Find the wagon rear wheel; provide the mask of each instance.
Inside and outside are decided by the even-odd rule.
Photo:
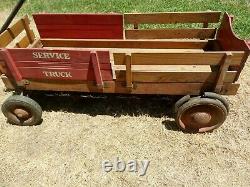
[[[38,125],[41,121],[42,114],[42,110],[39,104],[33,100],[27,97],[18,95],[15,95],[10,97],[3,103],[2,107],[2,111],[8,120],[8,122],[14,125],[27,126]]]
[[[221,126],[226,119],[228,113],[226,108],[223,103],[218,100],[213,99],[209,98],[204,98],[198,97],[190,100],[179,107],[177,112],[176,119],[177,124],[185,131],[192,132],[209,132]]]

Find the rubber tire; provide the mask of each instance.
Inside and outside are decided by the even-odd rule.
[[[228,101],[223,97],[220,95],[216,93],[210,92],[205,92],[203,96],[203,97],[207,98],[216,99],[222,102],[226,108],[229,114],[229,110],[230,110]]]
[[[18,95],[12,95],[14,96],[10,96],[3,104],[1,109],[6,118],[7,118],[8,122],[14,125],[25,126],[32,126],[40,124],[42,120],[42,109],[40,105],[35,101],[27,97]],[[10,111],[16,108],[16,106],[17,106],[21,107],[30,111],[31,117],[27,120],[22,122]]]
[[[177,113],[178,109],[185,103],[189,101],[191,98],[191,96],[189,95],[187,95],[183,97],[176,102],[174,106],[174,112]]]
[[[215,99],[207,98],[196,97],[189,100],[189,101],[185,103],[181,106],[179,108],[176,115],[176,119],[175,119],[177,124],[184,132],[195,133],[199,133],[210,132],[218,128],[223,124],[227,117],[228,113],[227,109],[224,104],[220,101]],[[219,108],[223,111],[224,115],[224,119],[218,124],[215,124],[211,129],[204,131],[199,131],[199,129],[193,129],[183,128],[181,124],[180,123],[179,118],[180,118],[182,113],[186,111],[186,110],[198,105],[205,105],[203,104],[214,105]]]

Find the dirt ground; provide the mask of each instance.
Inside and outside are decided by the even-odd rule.
[[[107,185],[116,186],[202,186],[250,186],[250,97],[250,63],[247,63],[240,80],[241,86],[238,95],[227,97],[230,104],[231,110],[227,120],[221,128],[209,134],[185,134],[177,129],[172,118],[166,116],[171,116],[171,99],[158,97],[126,98],[108,96],[96,98],[46,97],[41,97],[37,100],[43,107],[43,122],[40,126],[28,127],[20,127],[7,124],[4,116],[0,113],[0,186],[80,186],[84,185],[93,186]],[[125,172],[121,173],[117,172],[103,173],[101,164],[103,160],[114,160],[115,156],[125,161],[133,159],[151,161],[146,176],[140,177],[136,173]],[[5,92],[2,82],[0,88],[0,106],[10,94]]]

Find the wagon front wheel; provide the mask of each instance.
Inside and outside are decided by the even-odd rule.
[[[14,124],[12,125],[29,126],[38,125],[41,121],[42,114],[42,110],[39,104],[33,100],[27,97],[18,95],[15,95],[10,97],[3,103],[2,107],[2,111],[9,123]]]
[[[202,98],[198,97],[192,99],[185,103],[181,106],[180,107],[177,112],[176,119],[177,124],[185,131],[192,132],[209,132],[219,127],[223,124],[226,119],[228,113],[226,108],[223,103],[218,100],[207,98]]]

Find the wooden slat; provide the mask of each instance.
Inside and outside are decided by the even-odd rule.
[[[74,83],[74,81],[87,81],[85,80],[91,81],[95,81],[96,79],[95,74],[93,69],[86,70],[84,69],[80,69],[60,68],[49,68],[41,67],[43,68],[33,67],[19,67],[18,69],[23,79],[39,80],[54,81],[52,80],[60,82],[61,81],[65,82],[66,81],[71,81],[71,83]],[[105,81],[108,81],[113,80],[112,74],[111,70],[101,70],[102,79]],[[70,73],[70,76],[66,77],[68,76],[63,77],[61,76],[45,76],[47,75],[43,72],[65,72]]]
[[[24,48],[28,47],[30,43],[27,35],[26,35],[20,40],[21,41],[17,43],[16,46],[16,47],[20,48]]]
[[[41,25],[100,25],[98,24],[107,25],[113,25],[120,24],[122,20],[123,15],[118,13],[102,13],[98,14],[84,13],[74,13],[70,14],[64,13],[40,13],[36,14],[33,14],[34,19],[36,23],[36,24]]]
[[[21,19],[21,20],[23,24],[27,35],[29,40],[30,44],[34,42],[35,38],[34,32],[33,31],[29,26],[30,22],[27,16],[25,18]]]
[[[25,21],[25,22],[29,23],[29,20],[27,15],[21,19],[14,24],[14,25],[9,28],[9,30],[13,33],[14,37],[16,37],[24,30],[25,30],[24,24],[22,20],[23,18]]]
[[[219,53],[217,52],[213,52],[195,53],[189,52],[191,53],[138,53],[132,54],[133,62],[134,65],[218,65],[221,61],[223,58],[225,53],[223,52]],[[124,63],[125,53],[115,53],[113,54],[114,58],[114,63],[117,65],[125,65]],[[236,64],[236,65],[240,64],[241,60],[244,56],[244,52],[233,52],[232,63],[232,65]]]
[[[206,28],[202,29],[158,29],[150,30],[152,29],[140,30],[127,30],[125,31],[125,35],[127,39],[182,39],[180,38],[187,39],[195,39],[193,38],[201,39],[205,39],[214,38],[216,33],[216,29],[209,28]]]
[[[126,68],[126,84],[127,88],[132,89],[133,85],[132,84],[132,66],[131,57],[128,53],[125,58]]]
[[[204,53],[204,50],[202,49],[148,49],[130,48],[84,48],[85,50],[92,51],[109,51],[111,53],[125,53],[129,54],[134,53],[184,53],[188,52],[199,53]],[[53,48],[44,48],[47,49],[55,49]],[[70,49],[69,47],[68,49]]]
[[[51,38],[84,39],[123,39],[123,14],[36,14],[33,16],[40,34],[41,38]]]
[[[95,53],[91,53],[91,60],[94,72],[94,75],[97,86],[99,89],[103,89],[104,87],[103,80],[101,72],[100,64],[99,62],[99,58],[97,54]]]
[[[89,63],[90,61],[90,51],[80,50],[61,50],[57,49],[53,50],[41,49],[8,49],[12,57],[15,62],[26,61],[30,61],[49,62],[58,62],[81,63]],[[68,54],[69,57],[66,59],[62,58],[62,59],[55,56],[52,57],[54,58],[34,58],[34,53],[63,53]]]
[[[206,22],[211,23],[218,23],[220,18],[221,12],[168,12],[166,13],[143,13],[145,14],[138,13],[128,14],[124,14],[124,19],[126,24],[136,24],[134,23],[141,24],[159,24],[178,23],[202,23]]]
[[[186,65],[132,65],[132,71],[135,72],[211,72],[211,69],[209,65],[190,66]],[[126,66],[124,65],[114,65],[114,67],[113,67],[115,71],[124,71],[126,70]]]
[[[153,41],[145,40],[93,40],[84,40],[80,39],[76,40],[64,39],[41,39],[41,41],[44,47],[75,47],[81,48],[85,47],[90,48],[125,48],[156,49],[201,49],[205,48],[208,42],[206,40],[202,41],[172,41],[152,40]]]
[[[49,68],[65,68],[80,69],[89,70],[87,69],[92,69],[92,65],[89,63],[84,63],[76,62],[78,63],[68,62],[56,62],[50,61],[46,62],[42,61],[16,61],[15,63],[17,67],[27,67],[34,68],[32,67]],[[111,70],[111,68],[110,64],[100,63],[100,68],[103,70]]]
[[[29,43],[32,42],[35,37],[34,33],[29,27],[29,21],[28,16],[25,16],[25,17],[16,22],[16,23],[9,28],[3,33],[0,36],[0,47],[7,47],[13,40],[15,38],[21,33],[22,33],[25,29],[28,37]],[[17,42],[17,47],[21,47],[22,48],[27,47],[27,38],[25,37],[24,36],[18,44]]]
[[[115,93],[148,94],[153,94],[176,95],[200,95],[201,92],[206,91],[212,90],[213,85],[209,84],[197,83],[157,83],[159,84],[153,83],[137,83],[132,90],[128,90],[125,85],[121,82],[112,82],[114,81],[104,82],[105,86],[103,90],[98,89],[95,82],[81,83],[76,83],[72,84],[72,82],[50,82],[50,83],[34,81],[30,80],[28,85],[26,85],[26,90],[59,91],[74,91],[78,92],[107,93]],[[239,84],[225,84],[220,94],[223,95],[235,95],[239,87]]]
[[[218,72],[217,80],[214,82],[216,82],[214,91],[217,93],[219,93],[223,86],[223,84],[225,80],[226,74],[230,65],[232,61],[232,54],[231,52],[227,52],[224,56],[223,62],[221,63],[220,68]]]
[[[29,47],[30,48],[42,48],[43,47],[41,42],[40,39],[36,39]]]
[[[13,38],[11,34],[8,30],[4,31],[0,36],[0,47],[4,48],[5,47],[9,45],[13,40]]]
[[[139,54],[141,53],[132,54],[132,60],[134,65],[219,65],[225,54],[221,53],[205,52],[207,53],[158,53],[160,54],[153,53],[149,54],[151,53]],[[232,59],[232,63],[229,65],[238,65],[241,63],[241,59],[243,58],[244,53],[240,52],[238,53],[234,53]],[[119,61],[115,61],[115,65],[116,63],[118,66]]]
[[[217,77],[217,73],[215,72],[164,72],[137,72],[133,71],[133,75],[132,73],[133,78],[132,82],[146,82],[165,83],[167,82],[172,83],[176,83],[180,82],[185,83],[201,83],[205,82],[209,83],[213,83],[215,82]],[[227,72],[225,78],[224,82],[229,83],[233,83],[236,75],[236,72]],[[126,81],[126,75],[125,71],[116,71],[116,81]]]

